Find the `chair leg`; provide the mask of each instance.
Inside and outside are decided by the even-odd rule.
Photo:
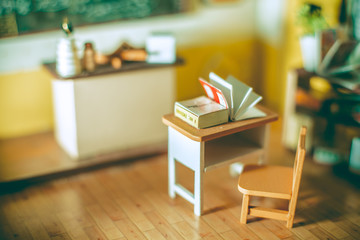
[[[240,223],[245,224],[247,223],[247,217],[249,209],[249,195],[245,194],[243,196],[242,207],[241,212]]]
[[[288,220],[287,221],[286,227],[290,229],[291,227],[292,229],[293,225],[294,215],[290,215]]]
[[[287,228],[292,228],[295,214],[297,199],[297,194],[295,195],[293,195],[289,203],[289,208],[287,224]]]

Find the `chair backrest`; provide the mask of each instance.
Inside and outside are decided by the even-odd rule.
[[[297,192],[300,184],[303,166],[306,151],[305,148],[305,143],[307,128],[303,125],[300,130],[300,131],[297,148],[295,158],[293,170],[293,180],[292,193]]]
[[[301,126],[299,137],[297,149],[295,157],[293,172],[293,177],[292,192],[290,201],[289,206],[289,211],[291,215],[294,215],[295,211],[298,194],[301,178],[303,167],[305,156],[306,151],[305,148],[305,141],[307,129],[305,126]]]

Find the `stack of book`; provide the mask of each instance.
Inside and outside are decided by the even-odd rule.
[[[209,82],[201,78],[199,80],[205,91],[207,96],[202,96],[192,99],[175,102],[174,115],[191,125],[199,129],[206,128],[225,123],[229,121],[237,121],[246,119],[266,116],[266,114],[254,106],[263,98],[261,96],[254,92],[252,88],[232,76],[228,76],[226,81],[211,71],[209,75]]]

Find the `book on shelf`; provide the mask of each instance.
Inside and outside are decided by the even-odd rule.
[[[223,79],[219,76],[212,72],[209,75],[210,82],[204,81],[206,80],[200,78],[199,80],[203,87],[208,97],[212,99],[222,105],[228,108],[228,113],[230,121],[237,121],[251,118],[262,117],[266,116],[266,114],[254,106],[262,100],[262,96],[259,95],[253,91],[253,88],[240,81],[232,76],[228,76],[226,80]]]
[[[354,51],[357,46],[358,42],[354,40],[347,40],[337,39],[331,46],[324,55],[319,64],[317,72],[322,75],[334,75],[347,73],[358,70],[360,69],[360,64],[349,61],[351,55]]]
[[[343,35],[344,33],[335,29],[328,29],[317,32],[319,55],[320,55],[319,62],[316,73],[321,77],[326,78],[332,85],[349,90],[352,93],[360,93],[360,64],[356,58],[356,52],[358,51],[359,45],[357,41],[353,39],[349,39]]]
[[[339,34],[337,30],[335,29],[330,29],[325,29],[321,31],[317,31],[315,34],[316,39],[317,43],[317,60],[318,60],[317,64],[320,64],[323,60],[328,52],[336,41],[339,36],[338,37]]]
[[[192,126],[200,129],[209,127],[217,125],[228,122],[228,111],[226,107],[205,96],[202,96],[191,99],[182,101],[175,102],[174,113],[175,116],[181,119]]]

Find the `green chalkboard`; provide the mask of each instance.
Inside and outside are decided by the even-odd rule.
[[[0,37],[50,30],[59,29],[63,18],[67,16],[75,27],[77,26],[123,20],[136,19],[167,14],[174,14],[184,11],[185,2],[192,0],[0,0],[0,27],[1,25]]]

